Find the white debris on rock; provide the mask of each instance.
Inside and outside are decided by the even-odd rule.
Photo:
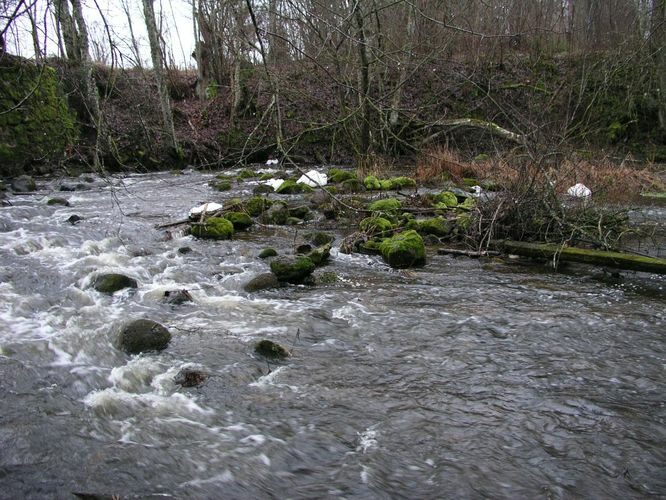
[[[285,181],[284,179],[277,179],[274,178],[264,181],[264,184],[270,186],[276,191]]]
[[[567,190],[567,194],[572,197],[581,198],[587,198],[591,197],[592,193],[590,189],[581,183],[578,183],[572,186]]]
[[[217,203],[212,202],[208,202],[196,207],[190,209],[189,213],[189,217],[194,217],[199,216],[203,213],[213,213],[222,209],[223,207],[222,205]]]
[[[325,173],[321,173],[315,170],[310,170],[305,174],[300,177],[296,182],[299,184],[304,184],[312,187],[325,186],[327,183],[327,176]]]
[[[277,165],[279,164],[279,160],[277,159],[269,159],[266,161],[266,165]]]

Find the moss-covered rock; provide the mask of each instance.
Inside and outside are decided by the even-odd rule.
[[[256,353],[271,359],[283,359],[288,357],[291,355],[288,349],[277,343],[269,340],[264,339],[255,344],[255,351]]]
[[[10,111],[0,114],[0,175],[11,177],[24,172],[36,162],[51,161],[55,165],[77,136],[74,114],[69,108],[56,71],[50,67],[36,64],[32,61],[10,55],[5,53],[0,61],[0,109]]]
[[[398,199],[394,198],[383,199],[377,200],[371,203],[368,207],[368,209],[374,212],[381,212],[394,213],[398,211],[402,207],[402,203]]]
[[[262,222],[266,224],[283,225],[287,224],[289,216],[289,212],[288,208],[286,204],[281,202],[276,202],[271,205],[261,216]]]
[[[307,185],[302,183],[298,183],[291,179],[289,179],[284,181],[276,191],[276,193],[281,194],[295,194],[312,192],[314,189]]]
[[[251,170],[247,169],[242,169],[239,173],[237,177],[239,180],[243,180],[258,177],[257,173]]]
[[[247,200],[244,204],[244,211],[254,218],[260,215],[271,206],[272,202],[264,197],[259,196],[255,196]]]
[[[328,172],[328,176],[329,180],[333,183],[341,183],[348,180],[356,179],[356,174],[352,172],[336,168],[331,168]]]
[[[422,238],[415,230],[409,230],[382,241],[379,247],[382,257],[392,268],[406,268],[425,265],[426,260],[425,253],[425,246]]]
[[[459,209],[468,210],[473,210],[476,206],[476,199],[471,197],[467,198],[461,203],[458,206]]]
[[[400,176],[401,177],[396,177],[389,179],[390,187],[389,189],[401,189],[411,187],[416,187],[416,181],[410,177]]]
[[[458,204],[458,198],[453,192],[449,191],[443,191],[435,196],[433,200],[437,208],[443,208],[456,207]]]
[[[277,256],[278,254],[276,250],[272,248],[265,248],[259,253],[258,257],[262,259],[265,259],[271,257]]]
[[[127,288],[137,288],[138,284],[136,280],[122,274],[116,273],[105,273],[97,276],[92,283],[92,287],[100,293],[111,294],[115,293],[117,291]]]
[[[418,221],[418,232],[425,235],[434,235],[440,237],[448,235],[452,230],[452,224],[448,220],[443,217],[434,217],[426,220]]]
[[[207,219],[202,224],[193,224],[191,230],[191,234],[197,237],[201,238],[222,240],[231,239],[234,232],[234,227],[231,221],[221,217],[214,217]]]
[[[305,238],[311,243],[316,246],[321,246],[326,244],[331,243],[335,240],[335,237],[331,234],[324,232],[316,231],[318,232],[309,233],[305,235]]]
[[[212,188],[218,191],[227,191],[231,190],[231,182],[228,180],[212,180],[209,184]]]
[[[348,179],[342,182],[340,187],[343,192],[350,193],[356,193],[365,191],[366,189],[365,185],[359,180],[355,178],[351,179]]]
[[[330,257],[331,243],[327,243],[314,249],[307,253],[307,257],[318,267],[324,264]]]
[[[393,224],[388,219],[377,216],[364,218],[359,224],[359,228],[364,232],[368,234],[373,235],[384,233],[387,233],[393,229]]]
[[[307,206],[301,205],[300,206],[289,208],[289,216],[304,220],[308,219],[311,214],[310,210]]]
[[[363,184],[367,190],[381,190],[382,186],[380,181],[376,176],[372,175],[369,175],[364,178]]]
[[[313,272],[316,266],[308,257],[283,257],[273,260],[270,266],[272,274],[275,274],[279,281],[295,284],[303,283]]]
[[[116,341],[118,348],[129,354],[137,354],[149,351],[157,351],[165,349],[168,345],[171,339],[171,335],[167,328],[160,324],[154,321],[146,319],[139,319],[121,326]]]
[[[238,231],[242,231],[246,230],[253,225],[254,221],[252,219],[248,214],[241,212],[229,212],[224,215],[224,218],[230,221],[233,225],[234,230]]]

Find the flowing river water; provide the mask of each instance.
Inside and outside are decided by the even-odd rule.
[[[486,262],[429,253],[426,267],[394,272],[376,257],[333,253],[329,265],[317,272],[336,273],[338,281],[312,286],[294,286],[248,294],[242,285],[269,266],[256,256],[266,245],[290,253],[297,229],[272,227],[256,229],[231,241],[211,242],[156,228],[158,224],[183,219],[191,207],[206,201],[251,193],[251,183],[228,194],[213,193],[206,183],[213,176],[194,172],[181,176],[161,174],[90,180],[85,189],[66,194],[71,207],[46,205],[64,180],[44,180],[39,192],[10,198],[13,205],[0,210],[0,498],[73,498],[72,492],[135,498],[637,498],[666,495],[666,284],[660,276],[627,274],[620,278],[599,279],[597,271],[552,272],[540,266]],[[124,321],[150,318],[167,326],[174,337],[166,351],[130,357],[114,347],[115,332]],[[90,288],[92,278],[102,271],[122,272],[138,280],[139,289],[105,296]],[[294,356],[282,363],[269,363],[254,353],[254,344],[264,338],[291,347]],[[191,366],[211,375],[200,387],[184,388],[173,382],[178,371]],[[194,302],[174,306],[161,302],[165,290],[189,289]],[[66,221],[73,213],[84,219],[75,225]]]

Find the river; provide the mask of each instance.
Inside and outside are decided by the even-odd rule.
[[[426,267],[394,272],[377,257],[333,253],[330,263],[319,272],[336,273],[338,281],[312,286],[294,286],[248,294],[242,285],[269,266],[256,255],[268,245],[288,254],[297,235],[294,227],[260,227],[231,241],[211,242],[155,227],[184,218],[191,207],[206,201],[251,194],[251,183],[227,194],[214,192],[206,185],[211,175],[191,171],[186,175],[157,174],[88,179],[84,190],[58,194],[59,185],[81,181],[69,179],[43,180],[37,193],[11,197],[12,206],[0,208],[0,498],[73,498],[72,492],[128,498],[640,498],[666,495],[666,285],[664,277],[623,273],[623,277],[603,277],[601,272],[573,267],[563,273],[513,260],[505,263],[437,255],[431,250]],[[149,318],[166,325],[174,336],[167,350],[131,357],[113,347],[118,325],[135,318]],[[104,296],[89,287],[95,274],[107,271],[122,272],[138,280],[139,289]],[[283,363],[268,362],[254,353],[254,344],[265,337],[289,347],[294,355]],[[200,387],[184,388],[174,382],[175,374],[189,366],[211,375]],[[189,289],[194,302],[174,306],[161,302],[165,290]],[[54,194],[68,197],[71,207],[46,205]],[[74,225],[66,220],[74,213],[83,219]]]

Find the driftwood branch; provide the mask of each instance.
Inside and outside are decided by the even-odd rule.
[[[495,246],[505,252],[518,255],[543,259],[555,259],[559,261],[568,261],[635,271],[647,272],[659,274],[666,274],[666,259],[624,253],[566,247],[554,244],[531,243],[511,241],[495,241]]]
[[[494,123],[473,118],[458,118],[460,119],[438,120],[428,125],[430,128],[435,127],[455,127],[464,126],[482,129],[507,140],[520,144],[525,144],[526,140],[525,136],[506,129]],[[430,142],[444,131],[439,131],[422,141],[425,143]]]

